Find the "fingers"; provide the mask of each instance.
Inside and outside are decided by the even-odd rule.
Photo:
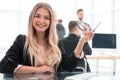
[[[84,25],[84,31],[89,31],[90,30],[88,26],[89,25]]]
[[[54,68],[46,65],[41,65],[43,66],[36,67],[37,69],[36,73],[55,73],[55,72]]]
[[[91,31],[89,33],[89,38],[90,40],[93,39],[94,35],[94,33],[95,32]]]
[[[50,73],[48,72],[53,73],[56,71],[52,68],[50,67],[49,67],[47,72]]]
[[[55,72],[54,68],[48,66],[44,66],[44,69],[46,73],[54,73]]]
[[[89,41],[89,40],[93,39],[94,35],[94,32],[92,31],[83,31],[83,34],[82,39],[83,37],[85,41]]]

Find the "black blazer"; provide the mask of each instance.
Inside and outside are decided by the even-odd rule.
[[[2,60],[1,59],[0,66],[0,72],[3,73],[13,73],[15,68],[19,65],[18,64],[24,65],[31,66],[29,54],[28,56],[26,53],[28,51],[23,51],[24,46],[26,38],[26,36],[24,35],[18,35],[12,46],[10,47],[6,53],[6,54]],[[80,59],[76,58],[74,55],[74,53],[69,53],[72,55],[68,56],[65,54],[60,54],[62,55],[62,59],[57,71],[73,71],[77,65]],[[59,47],[60,48],[62,48],[60,44]],[[24,54],[26,54],[26,55],[25,57]]]
[[[72,52],[73,54],[74,49],[75,49],[80,38],[81,37],[79,37],[74,34],[68,34],[70,35],[59,41],[61,42],[58,43],[62,44],[63,48],[61,48],[61,52],[69,56],[69,54],[70,56]],[[86,55],[91,55],[92,53],[92,51],[87,41],[84,45],[83,50],[84,54],[84,58],[86,58]],[[85,65],[84,60],[81,60],[78,65],[81,67],[85,67],[84,65],[84,63]],[[90,68],[88,62],[87,63],[87,71],[90,71]]]

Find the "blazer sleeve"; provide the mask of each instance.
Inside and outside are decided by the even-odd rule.
[[[87,41],[84,45],[83,50],[85,55],[91,55],[92,54],[92,50]]]
[[[66,54],[63,48],[65,47],[62,46],[62,42],[61,44],[60,40],[58,45],[61,51],[62,57],[61,63],[60,64],[58,68],[59,73],[61,71],[69,71],[70,72],[74,70],[78,64],[80,60],[83,60],[78,58],[77,59],[74,55],[74,51],[72,54],[71,52],[69,56],[67,55]]]
[[[21,35],[18,35],[12,46],[10,47],[6,53],[6,54],[2,60],[1,59],[0,66],[0,72],[3,73],[13,73],[15,68],[16,68],[19,62],[19,59],[21,55],[22,57],[21,52],[22,54],[24,44],[25,36]]]

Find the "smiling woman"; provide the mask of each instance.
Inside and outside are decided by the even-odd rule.
[[[59,65],[61,58],[61,54],[57,44],[57,38],[55,29],[54,24],[54,18],[53,11],[50,5],[46,3],[39,3],[37,4],[36,4],[34,8],[33,8],[29,17],[28,30],[28,34],[26,35],[18,35],[12,46],[9,48],[5,56],[0,63],[0,72],[7,73],[42,73],[47,72],[54,73],[57,68],[58,64]],[[9,66],[10,68],[10,69],[8,68]]]
[[[56,11],[57,15],[56,17],[61,19],[64,20],[63,25],[64,25],[66,30],[66,34],[65,37],[68,33],[68,28],[67,30],[68,22],[71,20],[77,20],[76,10],[80,8],[83,8],[85,11],[85,21],[89,23],[92,28],[93,26],[93,28],[97,25],[99,21],[102,21],[102,23],[95,31],[95,32],[100,33],[114,33],[117,35],[116,40],[116,47],[117,45],[116,51],[117,53],[120,52],[120,42],[117,41],[120,41],[120,32],[119,34],[120,26],[119,28],[120,22],[120,15],[119,17],[120,11],[120,4],[119,6],[120,1],[118,0],[96,0],[74,0],[56,0],[52,1],[48,0],[30,0],[32,1],[26,0],[14,0],[10,1],[6,0],[1,0],[0,3],[0,38],[1,36],[0,43],[0,55],[1,53],[0,59],[1,61],[4,56],[6,52],[9,48],[15,39],[18,34],[22,34],[21,33],[26,35],[27,33],[27,29],[28,23],[25,22],[28,22],[29,14],[31,10],[32,7],[38,2],[44,2],[48,3],[52,6],[54,11]],[[44,28],[40,28],[43,26],[46,26],[46,23],[45,25],[38,21],[37,23],[36,21],[36,25],[38,25],[39,29],[43,31]],[[48,38],[52,41],[52,37]],[[68,4],[71,6],[66,6],[66,4]],[[37,45],[35,42],[37,40],[33,41],[36,45]],[[38,51],[36,50],[38,49],[34,48],[36,52]],[[49,29],[54,30],[54,28],[51,28]],[[31,18],[35,17],[35,15],[31,17]],[[35,30],[36,29],[33,29],[33,33]],[[28,42],[31,40],[32,41],[32,39],[31,38]],[[45,48],[45,52],[46,50],[45,46],[43,49]],[[43,54],[41,55],[45,56],[45,54]],[[35,35],[33,38],[35,38],[36,39]],[[50,19],[51,21],[51,17],[50,15]],[[46,39],[46,43],[47,41],[48,39]],[[30,62],[28,58],[27,60]],[[21,41],[21,37],[20,40],[18,41]],[[33,44],[29,44],[32,45],[33,47]],[[38,47],[41,48],[41,46]],[[44,52],[42,50],[40,51]],[[98,50],[97,50],[98,52],[100,51]],[[26,41],[26,36],[25,39]],[[15,43],[16,45],[16,40]],[[21,47],[21,49],[20,52],[22,49]],[[18,60],[19,61],[22,59]],[[102,4],[102,8],[101,6]],[[36,16],[38,16],[37,14]],[[52,34],[51,32],[50,34]],[[39,42],[38,40],[37,42]],[[11,52],[11,49],[10,50]],[[94,52],[93,53],[94,55]],[[33,59],[34,61],[34,58]]]
[[[35,15],[33,22],[33,27],[37,30],[38,34],[40,32],[44,32],[49,28],[50,22],[50,17],[49,13],[46,9],[42,8],[38,9],[38,10]]]
[[[83,59],[83,55],[82,57],[80,56],[85,54],[83,52],[82,54],[82,49],[85,42],[92,39],[94,34],[92,33],[94,32],[87,32],[83,33],[83,37],[79,40],[78,44],[75,49],[74,52],[70,53],[72,55],[67,56],[62,50],[61,44],[60,43],[58,47],[58,40],[56,32],[54,12],[51,6],[47,3],[45,3],[41,2],[41,3],[36,4],[32,10],[30,15],[29,18],[28,29],[28,33],[27,35],[21,34],[16,37],[16,39],[12,45],[8,50],[6,53],[5,57],[1,60],[0,65],[0,72],[5,73],[16,73],[14,74],[23,73],[54,73],[57,71],[73,71],[76,67],[79,61]]]

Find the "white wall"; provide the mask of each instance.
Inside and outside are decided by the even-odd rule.
[[[27,30],[28,18],[30,12],[33,7],[37,2],[41,2],[41,1],[49,3],[53,8],[56,12],[57,14],[57,18],[59,18],[63,19],[63,24],[65,27],[68,34],[68,22],[71,20],[76,20],[77,18],[76,14],[76,10],[80,8],[83,8],[85,12],[85,16],[84,20],[90,24],[93,27],[97,25],[99,21],[102,21],[102,23],[98,29],[96,30],[97,34],[98,32],[101,33],[101,32],[106,33],[116,33],[117,35],[117,47],[117,51],[120,52],[120,42],[119,43],[118,41],[120,41],[120,33],[119,34],[120,26],[120,7],[119,2],[120,4],[120,0],[53,0],[55,1],[47,0],[0,0],[0,38],[1,36],[0,43],[0,54],[4,55],[8,48],[11,46],[17,35],[21,33],[26,34]]]

